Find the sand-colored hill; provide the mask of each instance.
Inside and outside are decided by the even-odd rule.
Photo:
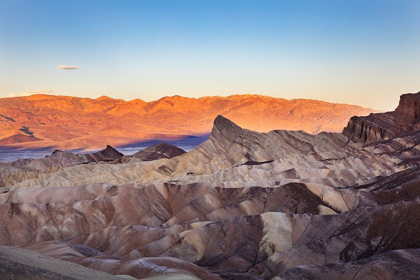
[[[260,132],[266,132],[274,129],[301,130],[315,134],[322,131],[341,132],[351,117],[367,115],[375,110],[344,104],[336,104],[313,100],[296,99],[290,100],[254,95],[239,95],[227,97],[205,97],[197,99],[178,96],[167,97],[148,103],[138,99],[129,102],[119,99],[113,99],[105,96],[95,99],[46,95],[33,95],[28,97],[0,98],[0,146],[16,146],[28,148],[41,147],[53,147],[58,149],[95,148],[102,148],[105,143],[114,146],[133,143],[149,139],[164,138],[179,138],[185,135],[195,135],[206,134],[211,131],[213,121],[217,115],[223,115],[241,126]]]

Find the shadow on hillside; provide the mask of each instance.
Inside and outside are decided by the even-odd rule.
[[[155,139],[136,142],[124,145],[116,146],[115,148],[122,153],[125,154],[124,151],[133,150],[137,151],[154,145],[160,143],[168,143],[176,146],[184,150],[188,151],[193,149],[202,143],[207,140],[210,134],[205,134],[201,135],[188,135],[177,139],[159,138]]]
[[[164,136],[142,141],[135,142],[113,147],[126,156],[137,152],[142,149],[146,148],[159,143],[169,143],[178,147],[186,151],[190,151],[200,144],[207,140],[210,134],[205,134],[201,135],[188,135],[177,138],[169,138]],[[35,148],[25,149],[24,144],[22,146],[10,147],[4,146],[0,146],[0,162],[10,162],[18,159],[29,158],[42,158],[51,154],[56,149],[52,147]],[[86,151],[83,149],[74,149],[72,150],[65,150],[74,153],[90,153],[95,151]]]

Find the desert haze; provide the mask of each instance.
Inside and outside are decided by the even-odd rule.
[[[241,126],[261,132],[267,132],[274,129],[301,130],[314,134],[324,131],[331,132],[340,132],[353,115],[363,116],[376,111],[358,106],[331,103],[313,100],[297,99],[292,100],[254,95],[238,95],[227,97],[218,97],[188,98],[179,96],[167,97],[147,103],[139,99],[128,101],[103,97],[95,99],[47,95],[33,95],[28,97],[0,98],[0,146],[27,148],[52,147],[59,149],[94,149],[103,148],[107,145],[118,146],[154,139],[176,139],[191,135],[204,135],[210,133],[214,118],[218,115],[223,115]]]

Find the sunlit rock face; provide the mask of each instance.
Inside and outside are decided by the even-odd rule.
[[[355,141],[347,134],[331,133],[309,134],[302,131],[277,130],[266,133],[260,133],[242,128],[223,116],[216,117],[209,139],[187,154],[167,145],[154,146],[131,157],[124,157],[111,148],[91,162],[78,161],[79,155],[57,154],[44,159],[49,164],[33,164],[31,160],[0,165],[0,244],[19,247],[116,275],[128,275],[138,279],[150,277],[182,277],[188,279],[418,279],[420,275],[420,222],[420,149],[420,134],[415,125],[417,96],[403,96],[398,109],[392,113],[372,115],[367,118],[379,125],[389,122],[388,116],[402,127],[411,128],[374,141],[372,135]],[[71,164],[64,164],[63,159],[70,160]]]
[[[128,101],[103,97],[95,99],[47,95],[33,95],[28,97],[2,98],[0,105],[0,146],[32,148],[37,147],[53,147],[64,150],[75,149],[100,149],[106,143],[115,147],[140,142],[148,139],[165,138],[177,139],[189,135],[199,135],[208,134],[212,128],[213,121],[217,115],[222,115],[249,129],[266,132],[276,129],[301,130],[315,134],[323,131],[340,132],[352,115],[368,115],[376,110],[350,105],[329,103],[320,101],[300,99],[292,100],[255,95],[238,95],[226,97],[205,97],[196,99],[178,96],[166,97],[147,103],[139,99]]]

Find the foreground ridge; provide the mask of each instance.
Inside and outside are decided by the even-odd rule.
[[[209,139],[188,153],[166,145],[155,146],[139,152],[138,156],[124,157],[108,146],[105,160],[88,163],[73,161],[71,165],[45,167],[40,164],[2,164],[0,168],[0,240],[2,245],[15,246],[117,275],[129,275],[135,278],[181,275],[187,279],[420,279],[420,193],[419,134],[417,128],[417,103],[420,93],[402,97],[397,111],[352,119],[343,133],[320,133],[315,135],[300,131],[275,130],[265,133],[245,129],[220,114],[215,118]],[[63,157],[54,154],[44,160],[60,162]]]

